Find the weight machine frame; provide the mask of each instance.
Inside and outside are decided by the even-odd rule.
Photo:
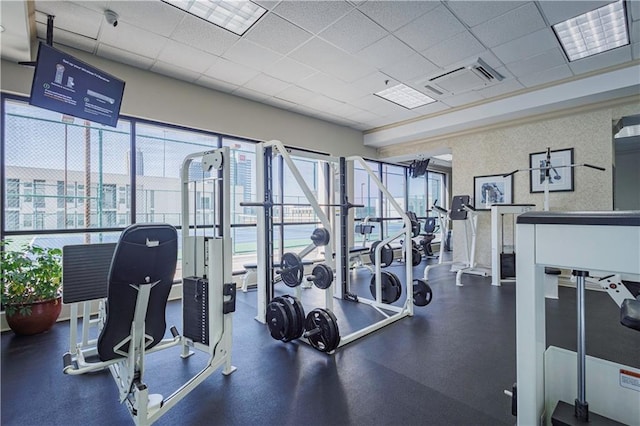
[[[361,157],[355,156],[341,158],[304,152],[302,155],[329,164],[330,200],[328,204],[330,215],[334,217],[333,224],[306,183],[290,156],[289,151],[280,141],[272,141],[260,143],[256,145],[257,175],[262,178],[262,185],[258,185],[257,192],[258,202],[242,204],[246,206],[263,207],[264,214],[257,216],[258,246],[258,304],[256,320],[265,324],[267,306],[274,296],[273,239],[273,206],[286,205],[273,202],[272,178],[273,174],[272,159],[280,154],[323,226],[331,231],[332,237],[329,244],[325,247],[325,263],[334,269],[336,279],[325,291],[325,309],[333,310],[333,297],[367,305],[382,314],[385,318],[340,338],[339,348],[405,317],[413,315],[413,268],[410,262],[406,262],[406,300],[402,306],[395,306],[382,302],[381,281],[381,251],[384,245],[401,236],[408,242],[411,238],[411,222],[404,211],[380,180]],[[402,230],[390,235],[379,244],[374,253],[376,264],[374,271],[376,282],[376,300],[356,296],[350,292],[349,235],[349,209],[355,206],[349,202],[348,191],[348,166],[358,162],[386,197],[402,218],[404,225]],[[411,257],[411,245],[404,245],[406,259]],[[301,285],[295,288],[295,296],[299,298],[301,294]],[[337,194],[341,203],[332,203]],[[339,177],[336,189],[336,173]],[[307,342],[306,338],[299,339]]]
[[[103,299],[73,300],[71,307],[70,332],[70,350],[63,357],[65,374],[76,375],[109,369],[119,389],[120,402],[126,405],[134,423],[138,425],[151,425],[186,396],[221,366],[223,375],[229,375],[237,369],[231,365],[232,325],[232,315],[235,310],[235,285],[232,280],[230,224],[230,176],[229,147],[188,155],[183,162],[181,171],[182,215],[183,280],[182,291],[183,335],[179,334],[175,327],[170,328],[173,338],[165,338],[150,350],[145,350],[145,320],[151,285],[139,286],[131,329],[129,350],[127,356],[107,361],[92,361],[98,354],[97,339],[89,339],[89,329],[96,326],[100,332],[106,320],[105,293]],[[151,394],[143,379],[145,367],[145,355],[178,345],[182,347],[181,358],[186,358],[194,354],[192,348],[207,353],[209,357],[206,366],[166,398],[158,394]],[[216,176],[212,179],[217,185],[219,214],[213,228],[219,232],[216,237],[190,236],[189,166],[195,158],[202,158],[202,171],[216,170]],[[201,296],[204,300],[199,305],[198,317],[188,318],[185,309],[185,280],[195,280],[203,284]],[[205,342],[185,335],[190,319],[207,337]],[[92,291],[93,296],[102,293],[103,277],[96,277],[96,281],[85,285],[96,287]],[[90,306],[93,300],[99,302],[99,315],[97,319],[90,319]],[[107,249],[104,244],[86,246],[87,253],[92,253]],[[82,340],[78,342],[78,325],[82,319]],[[198,232],[194,222],[194,235]],[[79,308],[83,310],[83,315],[79,315]],[[75,246],[83,249],[85,245]]]

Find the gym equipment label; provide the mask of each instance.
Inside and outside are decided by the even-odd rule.
[[[620,385],[625,388],[626,388],[640,392],[640,373],[633,372],[628,370],[620,369]]]

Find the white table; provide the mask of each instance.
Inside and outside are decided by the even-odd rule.
[[[535,209],[535,204],[493,204],[491,208],[491,267],[492,285],[496,286],[500,286],[502,281],[510,282],[516,281],[513,279],[502,279],[501,275],[500,258],[500,254],[503,250],[502,241],[502,223],[504,214],[519,215],[523,213],[531,211]]]
[[[545,322],[544,265],[578,270],[605,271],[640,276],[640,211],[628,212],[575,212],[569,213],[547,212],[531,212],[520,215],[517,220],[517,237],[518,255],[516,261],[518,275],[516,279],[516,319],[517,379],[518,389],[517,400],[518,408],[517,425],[537,425],[544,414],[544,353],[546,349]]]

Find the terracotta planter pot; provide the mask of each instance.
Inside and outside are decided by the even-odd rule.
[[[19,313],[19,309],[12,315],[6,315],[6,319],[9,326],[16,334],[23,335],[32,335],[41,333],[48,330],[53,326],[60,314],[62,306],[61,298],[59,297],[56,299],[38,302],[31,304],[31,315],[24,316]]]

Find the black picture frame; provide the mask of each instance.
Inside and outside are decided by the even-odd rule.
[[[568,149],[550,150],[551,163],[549,192],[569,192],[574,191],[574,167],[566,167],[574,164],[574,148],[566,148]],[[543,151],[529,154],[529,160],[530,168],[535,170],[531,170],[529,175],[530,193],[539,193],[544,192],[544,185],[545,171],[539,169],[545,165],[547,155],[547,151]]]
[[[474,177],[474,202],[476,210],[490,210],[491,205],[496,204],[513,204],[513,175],[505,176],[499,174],[497,175],[492,175],[478,176]]]

